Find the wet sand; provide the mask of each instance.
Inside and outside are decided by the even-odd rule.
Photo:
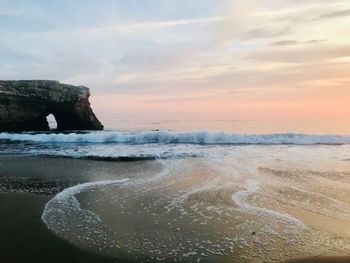
[[[50,198],[46,196],[34,194],[26,193],[17,194],[13,193],[0,193],[0,262],[4,263],[43,262],[85,262],[96,262],[107,263],[118,262],[127,263],[128,261],[99,255],[85,251],[69,243],[58,237],[49,231],[41,219],[41,214],[45,204]]]
[[[123,263],[129,263],[130,261],[95,254],[81,249],[69,243],[58,237],[50,231],[47,228],[40,218],[43,207],[51,197],[41,195],[26,193],[17,194],[15,193],[0,193],[0,255],[0,262],[6,263],[39,262],[91,262],[110,263],[114,262]],[[346,263],[350,262],[350,256],[340,257],[314,257],[290,259],[283,263]]]
[[[350,256],[339,256],[337,257],[315,257],[299,258],[288,260],[283,263],[349,263],[350,261]]]
[[[181,262],[194,262],[190,256],[195,252],[208,251],[201,262],[279,262],[289,258],[297,258],[286,262],[350,262],[348,258],[337,257],[329,258],[298,258],[312,255],[327,256],[346,255],[350,250],[350,236],[346,231],[349,221],[348,191],[350,184],[350,163],[339,160],[319,164],[319,160],[295,161],[281,161],[278,155],[262,161],[264,151],[256,153],[249,148],[239,148],[239,159],[235,156],[210,162],[200,158],[163,161],[168,171],[162,176],[153,176],[162,171],[157,161],[146,161],[130,163],[35,157],[0,158],[0,198],[0,262],[128,262],[117,257],[127,258],[134,262],[141,262],[133,258],[135,249],[146,257],[151,249],[160,249],[163,254],[177,248],[182,241],[185,248],[176,255],[182,257]],[[85,239],[74,239],[79,223],[64,225],[73,232],[61,232],[62,227],[52,222],[48,225],[43,224],[41,217],[45,204],[57,193],[63,189],[80,183],[129,177],[133,183],[125,187],[84,192],[77,195],[81,208],[94,212],[113,230],[109,236],[113,241],[117,239],[126,247],[103,248],[99,255],[99,245],[91,249]],[[151,254],[146,262],[155,262],[157,257]],[[143,242],[149,238],[153,243],[144,247]],[[47,229],[57,226],[55,233]],[[300,227],[299,219],[307,228]],[[172,241],[164,243],[165,238]],[[190,255],[185,260],[184,254]],[[66,240],[78,245],[73,245]]]
[[[65,188],[85,181],[94,180],[98,171],[101,178],[101,173],[112,174],[118,176],[116,171],[129,172],[134,169],[129,164],[108,162],[100,162],[88,160],[81,160],[26,156],[10,157],[1,155],[0,162],[0,263],[47,262],[68,262],[91,262],[108,263],[113,262],[128,263],[133,261],[98,254],[98,253],[82,249],[59,237],[47,228],[41,217],[46,203],[56,194]]]

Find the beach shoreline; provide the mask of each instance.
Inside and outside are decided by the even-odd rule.
[[[129,261],[101,255],[83,250],[58,237],[47,228],[41,218],[42,211],[46,203],[51,197],[42,195],[27,193],[0,193],[0,251],[0,262],[4,263],[41,262],[97,262],[106,263],[115,262],[128,263]]]
[[[273,159],[267,168],[262,168],[260,163],[252,163],[250,158],[241,159],[248,162],[234,166],[242,172],[242,177],[230,174],[232,158],[227,156],[225,165],[217,166],[214,160],[210,164],[206,159],[194,158],[131,162],[110,162],[82,159],[35,156],[2,156],[0,160],[0,236],[0,262],[127,262],[153,262],[158,259],[148,252],[155,247],[162,247],[162,251],[179,248],[181,242],[186,244],[183,249],[193,253],[205,249],[214,253],[205,256],[202,262],[280,262],[289,258],[289,263],[312,262],[347,262],[348,257],[320,257],[327,256],[345,255],[349,248],[347,235],[340,235],[341,225],[337,228],[327,228],[334,220],[325,214],[323,222],[318,222],[319,215],[313,212],[303,200],[307,198],[315,204],[319,202],[326,207],[334,203],[333,199],[308,191],[296,188],[326,178],[341,180],[347,183],[348,177],[348,162],[338,161],[325,164],[321,171],[313,170],[319,163],[301,163],[305,170],[294,170],[294,162]],[[55,221],[43,222],[41,217],[45,206],[53,197],[64,189],[85,185],[89,182],[100,182],[104,180],[124,180],[130,178],[131,184],[124,187],[115,187],[78,192],[65,200],[71,203],[75,194],[82,211],[94,212],[105,224],[113,228],[114,234],[107,229],[109,241],[117,240],[113,248],[96,245],[90,246],[84,238],[75,239],[70,235],[65,235]],[[328,191],[338,200],[336,208],[346,212],[346,196],[338,191]],[[80,235],[77,227],[83,223],[79,215],[73,225],[69,221],[64,225],[72,235]],[[250,147],[237,147],[235,151],[240,151],[241,155],[255,153],[260,161],[260,150]],[[260,167],[250,174],[246,172],[245,167]],[[162,258],[162,262],[174,262],[174,257]],[[194,262],[189,258],[183,258],[179,262]],[[146,238],[153,243],[144,246]],[[105,239],[94,236],[98,240],[105,243]],[[84,228],[83,235],[90,238]],[[94,228],[88,228],[89,232],[95,232]],[[307,224],[307,230],[302,227],[303,223]],[[264,147],[262,153],[271,148]],[[320,186],[314,185],[316,191]],[[304,207],[297,209],[301,203]],[[261,177],[267,182],[263,183]]]
[[[46,203],[51,197],[47,196],[29,193],[0,193],[0,207],[2,208],[0,212],[0,261],[5,263],[28,262],[92,262],[110,263],[114,262],[123,263],[131,263],[132,261],[99,255],[79,248],[58,237],[47,228],[41,219],[41,213]],[[350,262],[350,256],[316,257],[294,258],[282,262],[284,263],[343,263]]]

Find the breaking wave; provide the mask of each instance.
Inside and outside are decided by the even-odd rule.
[[[166,131],[130,132],[102,131],[104,132],[72,133],[0,133],[0,140],[15,141],[25,141],[41,143],[111,143],[138,144],[147,144],[151,143],[170,144],[202,144],[206,145],[213,144],[231,144],[235,145],[244,144],[276,145],[283,144],[306,145],[322,144],[333,145],[350,144],[350,136],[342,135],[323,135],[301,134],[290,133],[282,134],[236,134],[221,132],[189,132],[179,133]]]

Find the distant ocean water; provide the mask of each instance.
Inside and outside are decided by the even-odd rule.
[[[115,120],[106,123],[106,131],[54,132],[39,133],[35,132],[15,133],[0,133],[1,147],[2,153],[16,153],[38,155],[49,155],[79,158],[122,158],[126,157],[133,158],[161,158],[192,156],[202,156],[207,154],[209,148],[224,146],[251,145],[345,145],[350,144],[350,129],[347,136],[347,129],[343,128],[343,132],[336,132],[342,127],[350,126],[346,121],[331,122],[281,121],[246,121],[224,120],[174,120],[152,121],[122,120]]]
[[[328,120],[237,120],[233,119],[201,120],[178,120],[174,119],[164,120],[123,120],[110,118],[101,119],[106,130],[121,131],[138,131],[165,130],[177,132],[211,131],[244,134],[262,134],[291,133],[314,134],[335,134],[350,135],[350,119]]]

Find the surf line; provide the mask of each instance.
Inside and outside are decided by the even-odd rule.
[[[106,186],[110,186],[117,185],[125,183],[130,180],[127,177],[126,179],[108,180],[84,183],[69,187],[60,192],[56,195],[48,202],[46,204],[43,211],[41,218],[46,225],[48,225],[49,218],[50,218],[56,214],[56,212],[68,212],[76,210],[81,211],[79,201],[75,197],[77,194],[88,191],[93,190],[99,187]]]
[[[293,225],[303,229],[307,228],[304,223],[290,215],[285,213],[282,213],[271,210],[264,208],[257,207],[247,203],[245,199],[250,196],[257,192],[260,188],[258,182],[254,180],[248,179],[250,180],[245,181],[245,185],[244,190],[239,191],[231,195],[232,200],[239,206],[241,210],[253,214],[260,216],[271,218],[276,218],[281,221],[287,222]]]

